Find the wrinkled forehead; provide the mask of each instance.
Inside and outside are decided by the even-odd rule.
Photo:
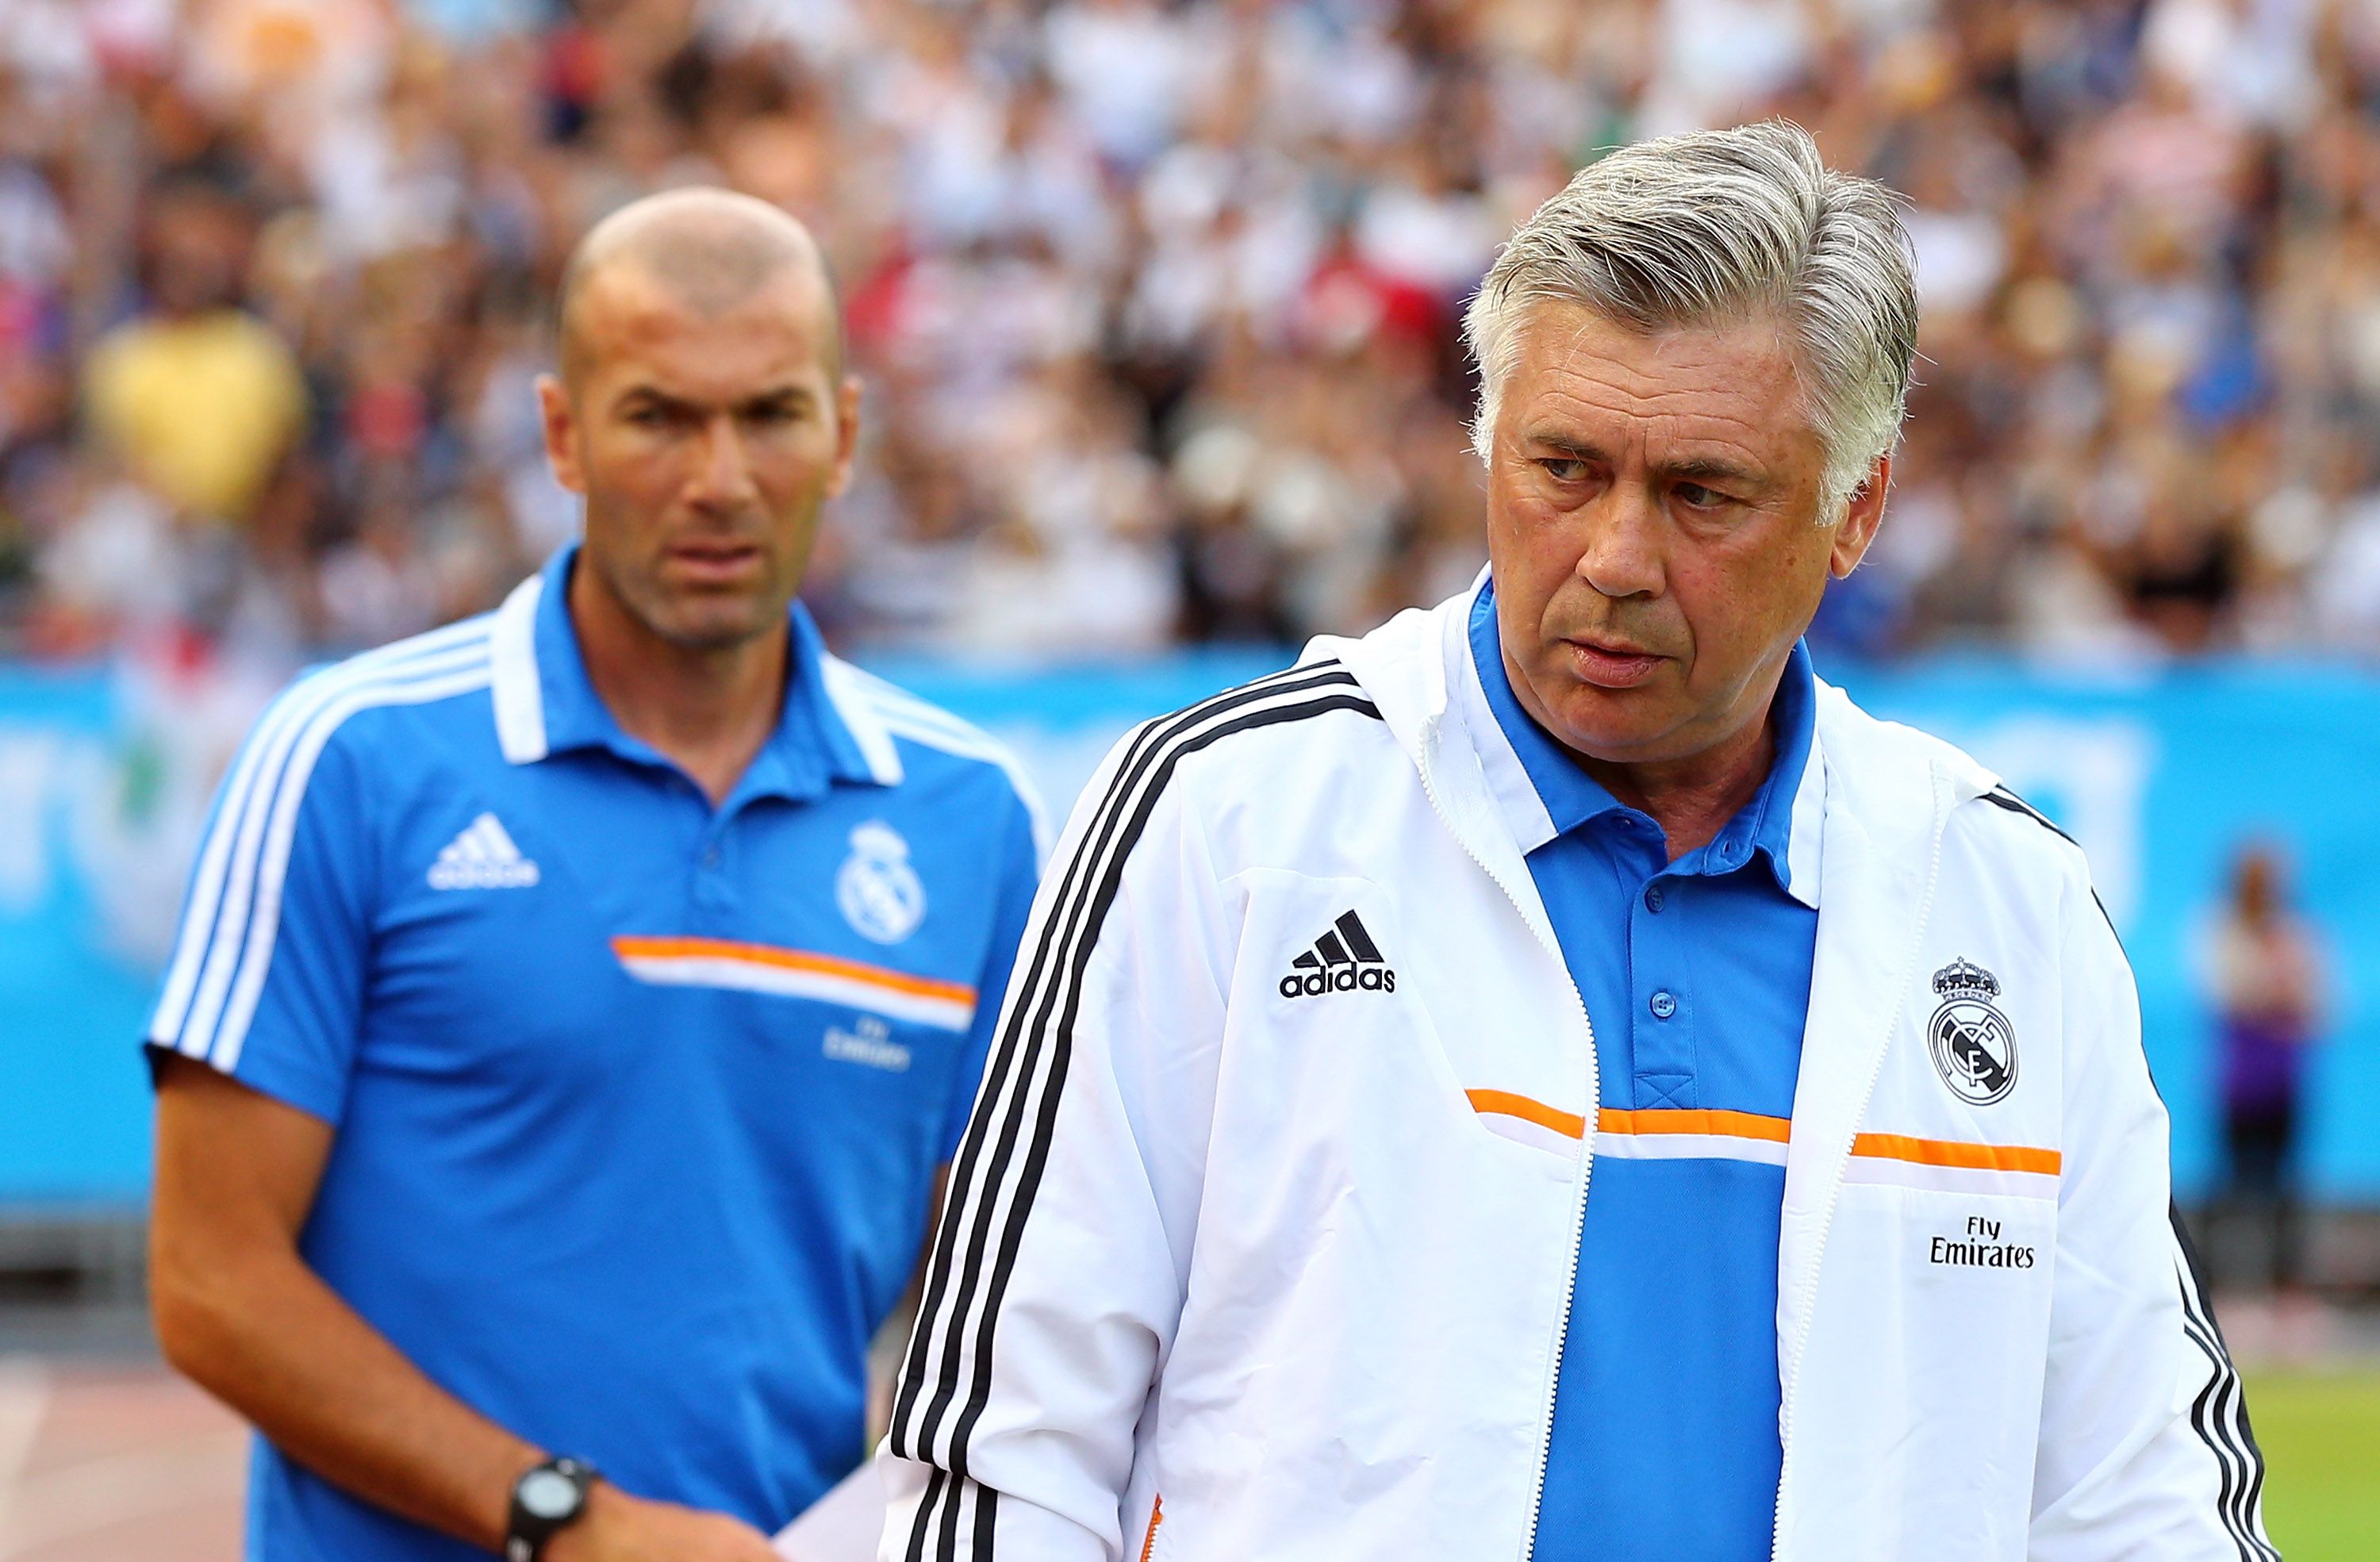
[[[1784,447],[1817,440],[1791,334],[1781,321],[1764,316],[1708,324],[1693,323],[1647,328],[1576,305],[1549,303],[1532,309],[1518,325],[1512,370],[1502,398],[1502,416],[1519,419],[1524,437],[1569,425],[1684,439],[1718,437]]]

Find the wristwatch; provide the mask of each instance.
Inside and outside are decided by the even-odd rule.
[[[591,1463],[565,1456],[556,1456],[525,1471],[513,1485],[504,1555],[507,1562],[537,1562],[551,1538],[583,1517],[591,1487],[601,1475]]]

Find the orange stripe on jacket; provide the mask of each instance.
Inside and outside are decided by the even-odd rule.
[[[1577,1114],[1568,1113],[1517,1093],[1492,1089],[1472,1089],[1465,1092],[1469,1101],[1476,1112],[1499,1114],[1519,1118],[1573,1139],[1581,1137],[1585,1131],[1585,1120]]]
[[[1158,1532],[1162,1520],[1161,1493],[1154,1498],[1152,1511],[1140,1557],[1140,1562],[1150,1562]]]
[[[2063,1163],[2060,1152],[2038,1148],[1925,1139],[1896,1134],[1863,1133],[1856,1136],[1852,1155],[1941,1167],[2058,1175]],[[1791,1124],[1787,1119],[1714,1108],[1603,1108],[1597,1114],[1599,1132],[1643,1134],[1709,1134],[1789,1144]],[[1473,1088],[1465,1093],[1475,1111],[1517,1117],[1573,1139],[1585,1133],[1585,1119],[1513,1092]]]
[[[1600,1132],[1650,1135],[1702,1134],[1738,1137],[1781,1144],[1790,1141],[1790,1120],[1716,1108],[1604,1108],[1597,1113],[1597,1127]],[[1571,1138],[1581,1137],[1585,1131],[1584,1118],[1511,1091],[1474,1089],[1465,1092],[1475,1111],[1517,1117]]]
[[[728,940],[688,937],[618,937],[610,940],[619,959],[670,960],[697,959],[727,960],[766,967],[807,972],[856,981],[919,997],[972,1004],[978,994],[966,984],[932,979],[830,955]]]
[[[1856,1136],[1852,1150],[1854,1156],[1942,1167],[2023,1172],[2054,1176],[2059,1173],[2063,1158],[2058,1150],[1925,1139],[1895,1134],[1862,1133]]]

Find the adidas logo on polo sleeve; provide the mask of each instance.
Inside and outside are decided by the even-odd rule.
[[[1279,991],[1284,999],[1314,997],[1334,992],[1366,991],[1394,992],[1396,976],[1353,908],[1336,919],[1331,929],[1317,938],[1310,949],[1301,951],[1291,961],[1292,969],[1279,982]]]

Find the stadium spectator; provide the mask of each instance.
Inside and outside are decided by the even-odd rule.
[[[229,196],[200,183],[168,185],[150,204],[146,252],[148,312],[112,330],[96,343],[83,371],[83,398],[95,439],[188,523],[249,524],[306,417],[306,394],[295,357],[277,333],[235,304],[246,256],[245,214]],[[271,552],[282,540],[259,539],[260,551]]]
[[[305,677],[270,708],[219,794],[149,1039],[159,1084],[151,1296],[167,1358],[256,1423],[248,1556],[429,1562],[499,1550],[513,1562],[771,1562],[770,1539],[864,1458],[868,1348],[920,1266],[922,1233],[979,1073],[1036,878],[1038,824],[990,740],[830,656],[795,598],[826,502],[845,488],[858,424],[832,289],[809,236],[779,211],[742,196],[690,189],[632,203],[592,232],[565,274],[560,374],[535,386],[556,480],[586,502],[586,530],[487,615]],[[364,546],[400,577],[382,538],[402,512],[374,512]]]
[[[1972,639],[2104,659],[2228,647],[2380,648],[2380,483],[2367,466],[2380,409],[2380,13],[2356,0],[2007,0],[1952,6],[1794,0],[819,0],[0,1],[0,648],[64,655],[157,639],[282,663],[480,608],[574,524],[521,431],[519,386],[545,351],[533,312],[570,236],[636,194],[684,181],[727,182],[816,221],[850,290],[856,350],[884,404],[811,593],[821,617],[857,643],[1078,655],[1351,627],[1471,566],[1476,485],[1450,479],[1466,389],[1451,321],[1500,234],[1603,148],[1650,134],[1779,113],[1807,124],[1833,162],[1910,189],[1927,321],[1913,443],[1877,558],[1820,616],[1821,639],[1877,655]],[[149,432],[73,388],[121,377],[104,353],[160,310],[133,262],[193,188],[225,190],[256,243],[220,290],[251,389],[207,414],[243,431],[217,442],[180,418]],[[194,539],[182,520],[188,446],[205,451],[207,506],[242,512],[295,405],[311,409],[259,521]],[[1322,443],[1303,433],[1316,405],[1364,403]],[[1250,433],[1257,454],[1221,462],[1214,429]],[[126,586],[161,559],[199,585]]]
[[[2290,904],[2284,860],[2270,843],[2250,842],[2238,853],[2221,916],[2214,926],[2207,956],[2221,1055],[2221,1100],[2228,1177],[2210,1245],[2226,1261],[2227,1279],[2264,1281],[2286,1296],[2304,1285],[2303,1225],[2296,1159],[2304,1120],[2303,1089],[2307,1064],[2321,1030],[2325,980],[2321,955],[2311,930]],[[2261,1236],[2268,1263],[2240,1262],[2243,1226]]]

